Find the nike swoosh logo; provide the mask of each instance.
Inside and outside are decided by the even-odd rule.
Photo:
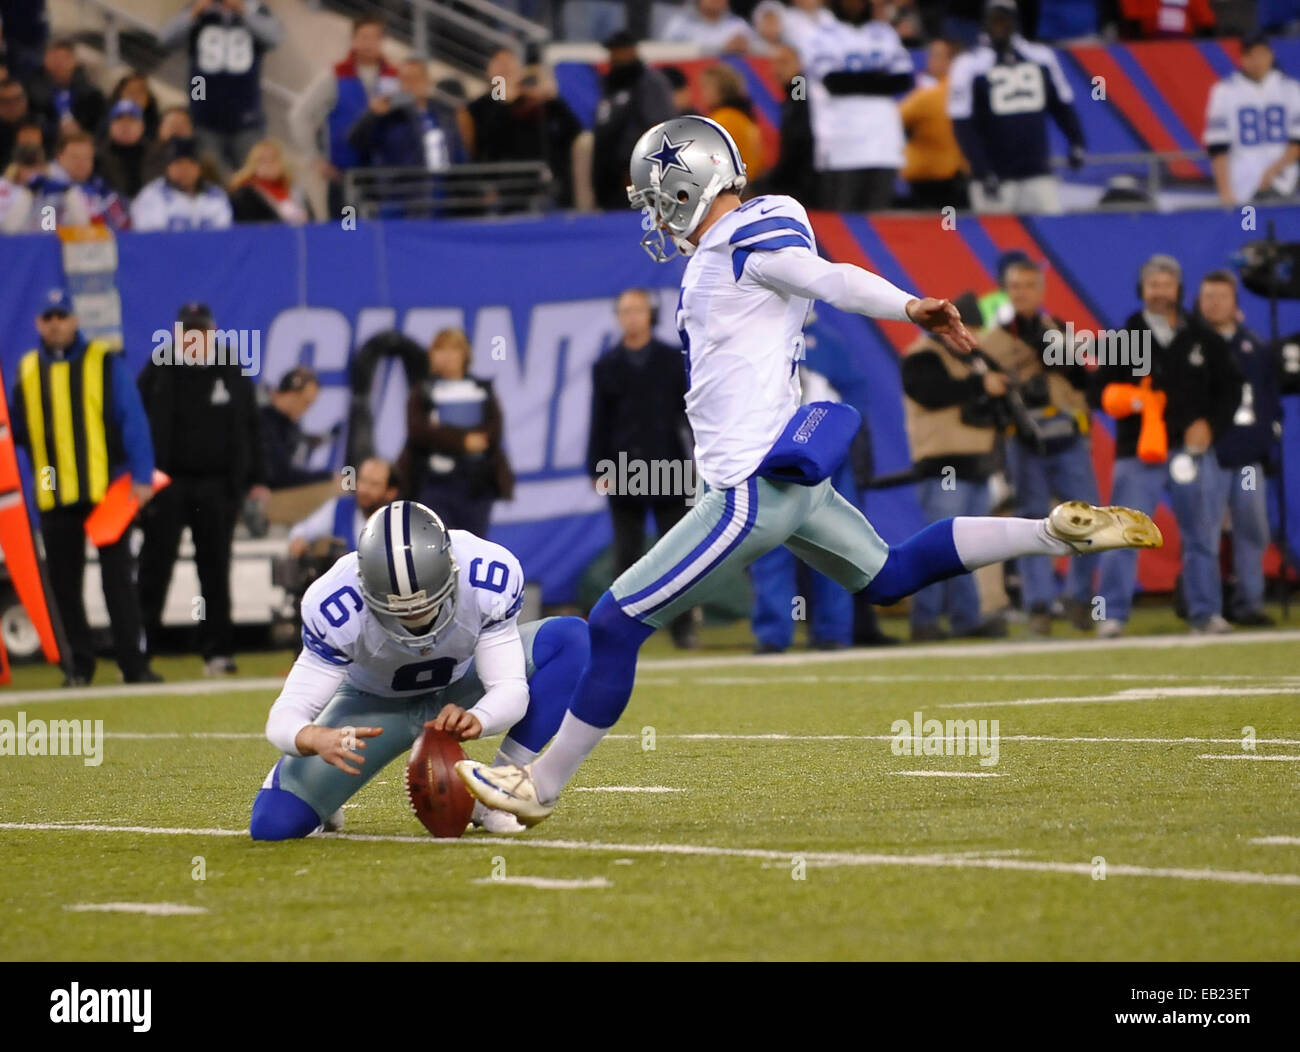
[[[771,206],[770,208],[764,209],[760,209],[760,215],[766,215],[778,209],[781,206]]]

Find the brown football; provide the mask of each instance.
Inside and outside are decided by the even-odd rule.
[[[458,838],[465,832],[473,810],[473,799],[454,769],[455,764],[466,757],[460,743],[448,733],[428,728],[416,742],[407,764],[405,774],[406,793],[412,811],[432,836],[440,838]]]

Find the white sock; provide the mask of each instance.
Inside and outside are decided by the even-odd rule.
[[[959,559],[968,570],[1018,557],[1041,555],[1073,555],[1073,549],[1065,542],[1051,536],[1047,531],[1047,520],[1004,517],[956,517],[953,521],[953,538]]]
[[[533,765],[533,775],[540,800],[545,804],[555,800],[586,758],[607,734],[609,729],[595,727],[578,718],[571,712],[566,712],[559,730],[547,749]]]
[[[511,764],[519,766],[523,766],[533,762],[539,754],[538,752],[527,748],[507,735],[503,740],[495,757],[492,762],[493,767]]]

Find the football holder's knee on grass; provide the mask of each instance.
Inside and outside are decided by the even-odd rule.
[[[953,533],[953,519],[946,519],[931,524],[898,545],[890,547],[886,561],[863,592],[873,604],[891,605],[933,583],[968,572],[958,555]]]
[[[529,678],[529,703],[525,716],[510,729],[508,737],[534,754],[541,751],[558,730],[589,660],[590,644],[587,623],[576,617],[560,617],[545,622],[534,637],[532,652],[535,673]]]
[[[253,840],[275,841],[305,837],[322,825],[320,817],[308,803],[289,791],[278,788],[263,788],[258,792],[253,805],[250,823],[250,833]]]
[[[575,716],[593,727],[606,728],[613,726],[624,711],[632,691],[639,647],[656,629],[624,613],[611,592],[607,591],[592,610],[587,625],[590,636],[590,660],[584,676],[575,696],[572,709]]]

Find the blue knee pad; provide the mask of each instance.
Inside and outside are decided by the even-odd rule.
[[[279,762],[273,770],[271,787],[260,789],[254,801],[250,822],[251,839],[272,841],[306,837],[322,824],[321,819],[309,804],[294,794],[279,787]]]
[[[595,727],[607,728],[616,723],[626,707],[632,691],[639,648],[655,629],[629,616],[622,611],[611,592],[607,591],[592,610],[588,619],[591,652],[588,667],[578,687],[570,708],[576,717]]]
[[[933,583],[968,572],[958,556],[953,535],[952,519],[945,519],[931,524],[898,545],[891,546],[885,563],[863,592],[873,604],[891,605]]]
[[[539,753],[558,730],[589,660],[590,648],[587,624],[578,617],[561,617],[549,620],[542,625],[533,639],[532,652],[534,672],[529,681],[529,703],[525,716],[510,729],[509,737],[531,751]]]

